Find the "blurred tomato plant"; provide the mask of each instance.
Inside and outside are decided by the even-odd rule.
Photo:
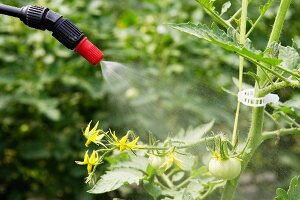
[[[141,141],[147,141],[149,129],[160,140],[165,141],[168,133],[185,134],[177,130],[183,128],[193,131],[189,126],[197,127],[200,122],[206,122],[215,117],[214,132],[223,131],[228,133],[232,128],[234,106],[231,102],[236,98],[226,94],[223,89],[237,92],[237,88],[231,78],[236,76],[238,68],[238,57],[216,46],[212,46],[204,41],[198,41],[164,25],[170,22],[178,23],[190,21],[197,22],[211,20],[194,1],[152,0],[98,1],[53,0],[49,1],[39,0],[2,0],[3,3],[18,6],[33,4],[47,6],[71,19],[104,50],[108,60],[114,60],[130,64],[136,67],[141,74],[150,74],[149,89],[143,93],[143,97],[138,96],[139,101],[131,101],[121,92],[117,98],[126,101],[121,104],[112,94],[100,75],[83,60],[61,46],[47,33],[35,31],[23,26],[20,21],[0,15],[0,141],[0,198],[9,200],[38,198],[45,199],[90,199],[101,198],[105,199],[121,196],[128,199],[145,199],[150,198],[138,187],[123,187],[119,191],[107,193],[99,198],[86,193],[87,188],[79,183],[86,175],[86,168],[75,167],[74,160],[79,160],[79,156],[82,151],[82,138],[79,130],[92,120],[101,122],[101,129],[108,130],[109,126],[118,133],[132,129],[137,133]],[[264,192],[268,195],[273,194],[276,186],[286,187],[291,176],[299,171],[299,139],[292,137],[281,139],[277,146],[270,142],[263,146],[254,158],[256,165],[251,165],[249,172],[253,180],[247,182],[246,175],[241,188],[246,197],[250,192],[251,197]],[[293,92],[289,89],[282,89],[278,91],[283,100],[289,100],[274,112],[274,118],[279,119],[279,124],[285,124],[286,113],[299,121],[299,92]],[[281,41],[283,45],[289,45],[292,37],[295,45],[300,44],[298,35],[299,25],[297,13],[300,5],[296,0],[287,15],[286,29]],[[266,23],[259,23],[250,37],[260,50],[264,48],[269,30],[264,24],[272,24],[278,7],[274,4],[262,19]],[[181,151],[166,148],[161,156],[157,152],[142,155],[138,163],[148,163],[148,157],[156,157],[151,161],[153,168],[164,163],[166,167],[181,158]],[[108,164],[116,165],[120,162],[130,161],[136,157],[129,149],[125,151],[107,156],[98,167],[99,174],[103,174]],[[192,170],[208,162],[207,154],[204,143],[183,153],[188,155],[198,153],[204,156],[194,159],[198,164],[193,165]],[[244,134],[248,130],[249,110],[242,108],[239,131]],[[156,107],[149,116],[135,108],[146,106],[149,101]],[[150,181],[144,188],[151,194],[160,194]],[[187,177],[186,171],[173,176],[175,182]],[[234,4],[222,17],[229,17],[238,5]],[[266,119],[266,125],[269,130],[275,127],[272,120]],[[249,9],[250,16],[257,16],[259,9]],[[224,1],[216,1],[216,6],[220,11]],[[250,76],[244,79],[244,83],[254,84]],[[180,165],[173,165],[167,170],[178,169]],[[199,169],[200,176],[206,173],[204,168]],[[125,174],[132,169],[122,169],[121,173]],[[251,5],[258,7],[259,2],[252,1]],[[269,179],[267,168],[273,170]],[[116,135],[120,140],[127,134]],[[253,69],[246,62],[245,69]],[[178,145],[168,143],[165,148]],[[89,151],[87,156],[91,157],[93,151]],[[251,187],[261,192],[250,191]],[[200,132],[201,127],[192,134]],[[189,188],[198,187],[197,183]],[[130,107],[124,110],[124,104]],[[272,184],[266,183],[271,178]],[[133,174],[141,175],[134,170]],[[239,138],[245,138],[242,133]],[[164,171],[160,168],[157,173]],[[261,195],[256,199],[265,197]],[[170,161],[165,163],[165,158]]]
[[[137,144],[139,137],[136,137],[132,131],[128,131],[126,135],[119,139],[114,132],[101,130],[96,131],[102,134],[102,147],[93,152],[91,156],[98,157],[101,161],[107,159],[107,155],[112,154],[108,159],[114,161],[97,182],[89,192],[97,194],[101,194],[115,190],[124,185],[131,184],[143,185],[144,189],[155,199],[203,199],[214,193],[216,189],[222,188],[220,200],[230,200],[234,198],[241,177],[256,151],[266,140],[291,135],[300,135],[299,115],[295,112],[299,107],[290,106],[287,101],[279,104],[266,107],[266,105],[250,105],[258,103],[259,98],[266,98],[267,95],[280,89],[293,88],[300,88],[300,57],[297,47],[283,46],[279,41],[291,0],[281,0],[267,44],[263,51],[256,49],[254,43],[249,39],[252,33],[273,4],[271,0],[259,6],[258,16],[252,22],[247,10],[253,5],[247,0],[242,0],[241,6],[232,6],[235,11],[226,21],[223,16],[231,8],[232,2],[228,1],[221,6],[221,12],[217,11],[215,1],[207,0],[196,0],[214,21],[211,25],[201,23],[195,24],[191,22],[169,24],[173,28],[199,38],[238,55],[238,75],[237,86],[240,93],[247,87],[253,87],[253,99],[246,100],[251,110],[250,128],[246,137],[241,140],[239,136],[239,117],[242,101],[237,103],[235,118],[231,138],[222,134],[210,136],[203,135],[212,128],[214,121],[194,131],[187,132],[183,134],[170,136],[160,142],[150,135],[149,145]],[[201,159],[202,155],[193,156],[188,150],[196,146],[205,145],[207,149],[212,142],[211,157],[207,169],[207,164],[196,163],[197,157]],[[277,199],[297,199],[300,195],[298,188],[297,178],[293,178],[288,193],[281,189],[277,190]],[[264,129],[264,118],[265,113],[277,127],[270,131]],[[86,179],[88,183],[94,183],[95,177],[94,171],[101,162],[97,162],[92,173],[88,167],[88,175]],[[126,160],[115,160],[114,155],[120,156],[125,149],[132,152]],[[245,86],[244,81],[245,74],[252,78],[252,84]],[[88,152],[84,157],[84,163],[88,164]],[[256,69],[245,69],[245,63]],[[128,142],[128,136],[132,136],[132,141]],[[225,90],[229,93],[235,95],[233,91]],[[246,29],[249,23],[250,28]],[[144,159],[148,157],[148,162]]]

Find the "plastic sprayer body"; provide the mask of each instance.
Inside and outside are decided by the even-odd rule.
[[[48,30],[52,32],[52,36],[60,42],[66,47],[77,52],[92,64],[96,65],[103,59],[104,55],[96,46],[89,41],[82,31],[81,31],[69,20],[65,18],[59,14],[49,9],[44,7],[31,5],[20,8],[18,8],[2,4],[0,4],[0,14],[2,14],[19,18],[23,22],[30,27],[37,29],[44,30]]]

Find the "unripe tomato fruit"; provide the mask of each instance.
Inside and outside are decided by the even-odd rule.
[[[160,168],[164,161],[164,159],[158,156],[154,155],[150,155],[148,159],[150,164],[154,169],[158,170]]]
[[[217,178],[225,180],[231,180],[235,178],[240,174],[241,170],[241,163],[239,159],[235,158],[224,159],[212,158],[209,163],[209,172],[214,176]]]

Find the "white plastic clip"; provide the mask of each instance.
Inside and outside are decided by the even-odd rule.
[[[253,88],[251,89],[247,89],[242,91],[238,93],[238,101],[244,104],[245,105],[252,107],[262,107],[267,105],[265,104],[271,103],[275,103],[279,102],[279,96],[276,94],[269,94],[264,97],[260,98],[254,97],[254,90]]]

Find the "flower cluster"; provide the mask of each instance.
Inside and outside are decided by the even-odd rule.
[[[97,166],[102,163],[104,156],[113,151],[117,149],[121,152],[127,150],[133,151],[137,149],[143,147],[138,145],[137,144],[140,137],[135,137],[132,131],[128,131],[125,136],[120,139],[117,137],[115,131],[108,131],[106,132],[98,128],[100,122],[98,122],[91,128],[91,121],[84,130],[82,135],[86,138],[85,147],[89,147],[90,144],[94,144],[100,146],[98,150],[93,150],[92,154],[89,157],[88,149],[84,155],[83,161],[74,161],[80,165],[87,165],[87,171],[89,176],[87,178],[87,182],[91,182],[93,174]],[[104,154],[99,155],[100,151]],[[131,141],[129,137],[133,138]]]

